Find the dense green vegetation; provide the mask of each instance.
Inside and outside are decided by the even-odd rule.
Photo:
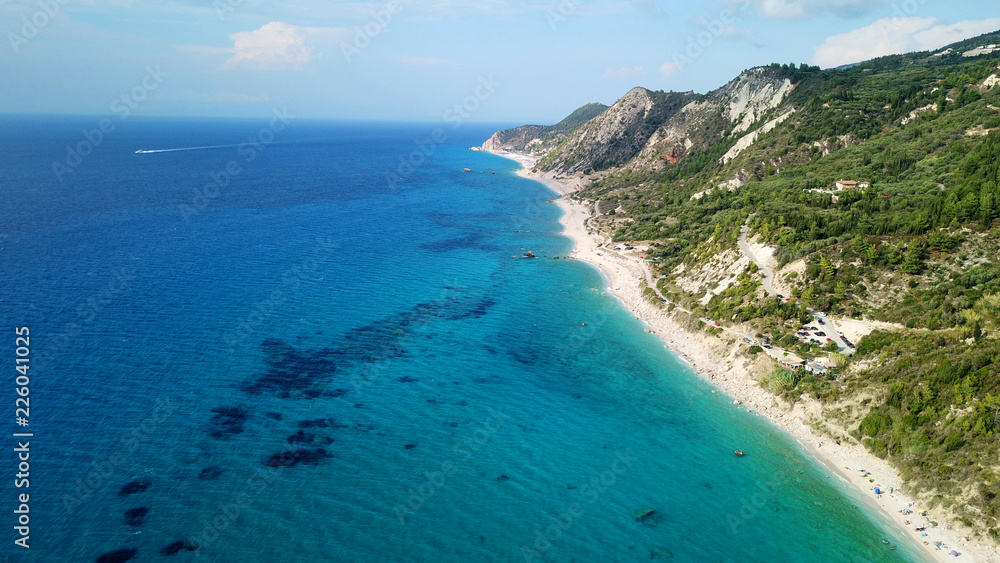
[[[957,44],[949,55],[922,53],[884,57],[842,69],[823,70],[805,65],[772,65],[769,70],[797,84],[781,106],[758,120],[761,124],[794,107],[795,113],[729,162],[720,161],[739,136],[726,134],[709,146],[697,148],[657,170],[617,170],[590,185],[581,196],[623,211],[603,218],[603,226],[619,241],[646,241],[663,274],[658,290],[697,315],[743,325],[805,356],[824,354],[818,345],[802,344],[793,332],[811,319],[808,309],[899,323],[898,331],[875,331],[860,341],[854,357],[832,356],[836,367],[822,377],[780,369],[763,376],[761,384],[791,401],[806,393],[830,406],[853,405],[842,423],[875,454],[892,460],[910,484],[952,507],[980,534],[996,536],[1000,518],[1000,337],[1000,85],[983,87],[984,79],[998,72],[998,56],[962,58],[961,51],[1000,40],[1000,32]],[[735,248],[742,225],[776,250],[780,265],[804,261],[786,281],[793,289],[788,302],[762,292],[755,266],[750,266],[726,289],[702,305],[700,292],[684,291],[676,282],[680,265],[692,270],[712,257]],[[867,188],[835,190],[839,179],[871,182]],[[744,184],[734,191],[718,185],[736,177]]]
[[[582,106],[558,123],[548,128],[546,134],[552,136],[559,134],[568,134],[599,114],[608,108],[606,105],[594,102]],[[548,136],[542,139],[547,140]]]
[[[944,331],[902,334],[876,331],[861,341],[859,354],[880,359],[848,384],[853,388],[875,387],[883,393],[861,421],[856,434],[877,456],[890,458],[901,469],[904,479],[924,490],[934,490],[946,502],[952,502],[966,524],[981,529],[996,538],[1000,507],[1000,466],[997,462],[997,435],[1000,423],[1000,340],[979,338],[968,344],[963,331]]]

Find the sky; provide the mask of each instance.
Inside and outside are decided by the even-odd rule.
[[[450,121],[552,124],[587,102],[612,103],[634,86],[665,90],[706,92],[721,86],[746,69],[775,62],[813,63],[825,68],[894,53],[930,49],[1000,28],[1000,6],[993,0],[712,0],[705,2],[662,0],[409,0],[379,1],[297,0],[0,0],[0,113],[179,116],[266,117],[280,110],[303,118],[402,121]]]

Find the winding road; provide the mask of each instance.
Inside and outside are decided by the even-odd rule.
[[[746,241],[749,228],[750,215],[742,227],[737,241],[740,249],[760,270],[764,275],[763,287],[769,294],[784,298],[773,289],[774,271],[755,256]],[[823,312],[808,310],[817,324],[817,330],[830,336],[818,336],[817,339],[828,337],[837,344],[839,352],[849,355],[854,354],[854,349],[846,344],[841,337],[843,333],[837,328],[832,320]]]

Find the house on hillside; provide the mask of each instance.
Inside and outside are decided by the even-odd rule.
[[[805,368],[806,364],[805,360],[793,354],[789,354],[779,360],[782,366],[794,370],[801,369]]]
[[[864,189],[870,187],[870,182],[866,181],[846,180],[841,180],[836,182],[836,187],[838,190],[851,189]]]

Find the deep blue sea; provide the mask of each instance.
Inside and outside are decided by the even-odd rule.
[[[851,492],[769,423],[735,409],[604,292],[600,273],[585,263],[557,259],[571,250],[547,187],[515,176],[516,162],[470,150],[501,126],[343,123],[304,121],[118,118],[100,138],[100,117],[0,117],[0,340],[5,434],[0,461],[1,554],[11,561],[104,561],[335,562],[547,562],[718,561],[821,562],[918,561],[917,551]],[[30,329],[29,414],[26,427],[15,424],[17,328]],[[29,494],[28,550],[17,545],[19,494]],[[28,486],[16,488],[19,440],[30,442]],[[531,249],[540,259],[518,258]]]

